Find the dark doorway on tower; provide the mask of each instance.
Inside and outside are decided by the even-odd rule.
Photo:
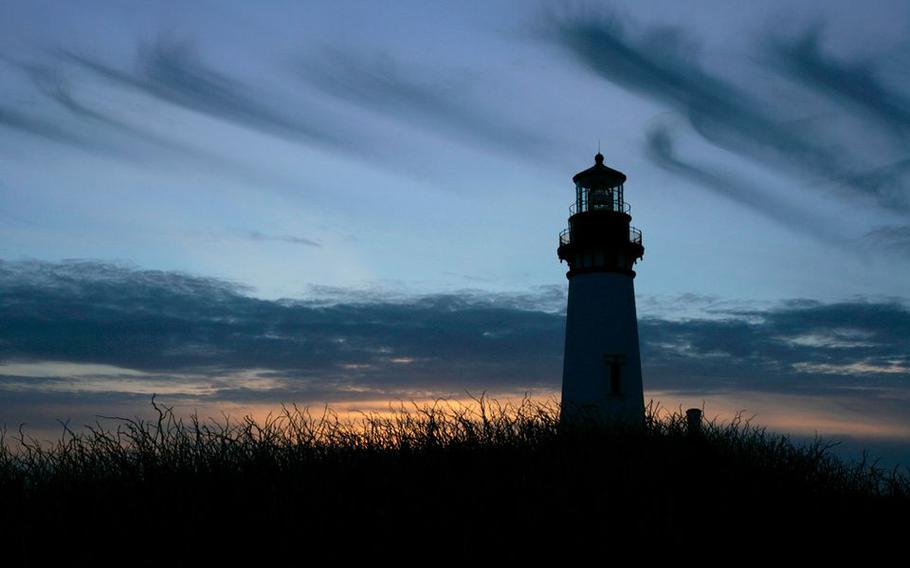
[[[622,383],[622,369],[625,363],[625,355],[621,354],[605,354],[604,357],[605,382],[606,390],[608,396],[620,396],[623,394]]]

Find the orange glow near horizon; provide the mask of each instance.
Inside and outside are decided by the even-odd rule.
[[[910,426],[902,418],[877,412],[874,403],[867,402],[865,408],[856,400],[846,396],[838,398],[783,394],[774,394],[751,391],[721,394],[689,395],[676,392],[646,391],[644,400],[653,402],[661,412],[672,412],[694,407],[703,408],[707,420],[716,419],[719,423],[729,422],[740,413],[753,424],[783,434],[888,438],[910,440]],[[427,406],[440,405],[477,411],[479,407],[478,399],[466,395],[456,396],[414,398],[407,400],[371,400],[339,401],[326,404],[298,404],[299,410],[307,409],[312,416],[319,417],[326,411],[344,421],[357,421],[365,416],[388,417],[402,411],[412,411]],[[247,416],[260,421],[271,415],[281,414],[281,404],[251,404],[219,402],[195,406],[183,405],[175,410],[182,414],[196,412],[201,416],[228,416],[235,419]],[[526,400],[533,403],[556,405],[559,400],[559,391],[538,390],[532,393],[487,393],[484,398],[488,404],[516,407]]]
[[[659,412],[667,413],[694,407],[703,408],[706,419],[726,423],[740,414],[754,425],[765,427],[771,432],[807,436],[819,435],[829,439],[840,436],[910,441],[910,427],[902,416],[885,412],[872,401],[844,395],[826,397],[745,391],[733,393],[694,395],[670,391],[645,391],[645,400],[657,405]],[[203,421],[224,423],[226,418],[235,423],[246,417],[261,423],[270,417],[279,417],[285,408],[296,407],[316,420],[326,414],[341,421],[356,424],[366,417],[387,418],[402,412],[413,412],[426,406],[468,410],[476,413],[479,408],[479,395],[448,395],[425,392],[408,398],[355,400],[340,400],[327,403],[314,401],[282,403],[210,401],[204,399],[192,401],[168,401],[166,396],[157,398],[159,403],[173,408],[175,415],[184,419],[195,414]],[[150,418],[153,414],[150,404],[146,401],[127,408],[49,407],[43,409],[48,417],[47,424],[34,423],[25,431],[42,442],[60,439],[61,430],[56,414],[72,417],[71,428],[77,432],[86,424],[93,424],[99,415]],[[486,392],[483,397],[488,405],[506,407],[520,405],[523,401],[555,407],[559,400],[559,391],[540,389],[532,392]]]
[[[466,395],[454,396],[435,396],[415,397],[407,400],[393,399],[339,401],[328,403],[290,403],[286,404],[260,403],[255,404],[227,402],[175,406],[175,412],[182,416],[190,415],[194,412],[201,416],[228,417],[234,420],[247,416],[260,422],[283,413],[283,407],[288,408],[296,404],[299,410],[308,412],[312,417],[317,418],[325,414],[333,416],[344,422],[357,422],[366,417],[386,418],[405,412],[413,412],[426,407],[448,408],[458,410],[478,411],[480,407],[480,394],[475,397]],[[484,394],[483,399],[488,408],[497,405],[504,408],[520,406],[525,400],[535,404],[556,406],[559,399],[558,393],[554,391],[538,391],[526,394],[506,393]]]
[[[850,391],[816,396],[748,391],[696,394],[673,391],[650,390],[645,392],[645,400],[655,401],[662,409],[675,410],[693,407],[703,408],[707,418],[725,422],[733,419],[738,412],[773,431],[798,435],[854,436],[910,440],[910,428],[904,414],[897,411],[901,404],[881,405],[883,401],[910,403],[910,397],[902,393],[881,393],[877,396],[852,396]],[[264,369],[250,369],[214,379],[201,375],[185,375],[177,382],[118,367],[54,361],[0,364],[0,372],[19,377],[19,383],[10,383],[8,387],[23,391],[31,390],[30,378],[61,376],[66,380],[39,385],[43,391],[73,393],[120,392],[151,397],[155,392],[163,403],[173,406],[178,416],[185,417],[195,413],[202,418],[222,420],[225,415],[237,420],[247,416],[259,421],[281,413],[281,402],[239,402],[218,400],[220,392],[228,386],[261,393],[263,397],[283,384]],[[353,387],[338,394],[341,398],[327,403],[316,400],[289,400],[286,404],[308,409],[311,416],[317,417],[328,411],[342,421],[356,421],[367,415],[386,417],[402,410],[411,410],[435,403],[476,410],[478,395],[437,391],[380,391]],[[29,432],[41,439],[56,439],[61,431],[57,420],[71,419],[75,429],[94,422],[99,415],[133,417],[153,414],[147,397],[128,404],[110,405],[103,402],[45,403],[33,414]],[[532,402],[557,404],[561,395],[556,389],[536,389],[527,391],[492,391],[484,395],[488,402],[514,406],[526,398]],[[397,364],[410,364],[413,359],[403,357],[392,360]]]
[[[721,422],[729,421],[739,413],[756,425],[764,426],[772,431],[788,434],[835,436],[848,436],[903,439],[910,440],[910,427],[903,418],[880,412],[873,401],[862,401],[846,395],[825,397],[802,395],[766,393],[753,391],[697,396],[671,392],[648,391],[645,397],[660,401],[664,408],[703,408],[707,420],[716,418]]]

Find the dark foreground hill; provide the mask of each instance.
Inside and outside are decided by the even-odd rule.
[[[601,558],[618,550],[685,555],[731,548],[743,554],[762,548],[893,548],[906,538],[910,524],[910,480],[867,464],[846,464],[831,456],[822,442],[799,446],[738,419],[726,424],[706,423],[701,436],[688,436],[684,415],[649,411],[644,429],[622,427],[558,429],[558,408],[528,402],[515,409],[484,401],[478,412],[441,405],[365,419],[357,425],[291,408],[261,424],[249,419],[225,424],[177,419],[169,409],[157,405],[159,421],[118,420],[84,435],[67,434],[54,448],[40,447],[7,433],[0,455],[0,532],[5,565],[44,565],[55,559],[69,565],[208,565],[218,561],[231,565],[249,557],[258,565],[283,558],[300,566],[328,556],[341,563],[353,557],[432,562],[457,558],[545,558],[565,552]]]

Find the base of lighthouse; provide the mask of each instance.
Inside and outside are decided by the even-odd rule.
[[[633,274],[614,272],[589,272],[573,274],[569,279],[565,352],[562,391],[562,408],[561,423],[591,419],[606,422],[644,423],[644,403]]]

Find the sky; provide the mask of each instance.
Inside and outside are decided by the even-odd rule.
[[[59,419],[88,424],[98,415],[142,413],[153,395],[187,410],[262,414],[285,402],[354,410],[383,408],[389,401],[460,397],[485,391],[502,397],[553,397],[560,387],[567,280],[555,249],[574,197],[571,175],[590,166],[599,147],[608,164],[629,176],[624,191],[647,250],[635,280],[646,396],[669,408],[704,405],[708,417],[743,413],[779,432],[833,437],[854,453],[865,447],[910,464],[910,73],[910,6],[905,2],[460,2],[52,2],[4,1],[0,13],[0,423],[52,433]]]

